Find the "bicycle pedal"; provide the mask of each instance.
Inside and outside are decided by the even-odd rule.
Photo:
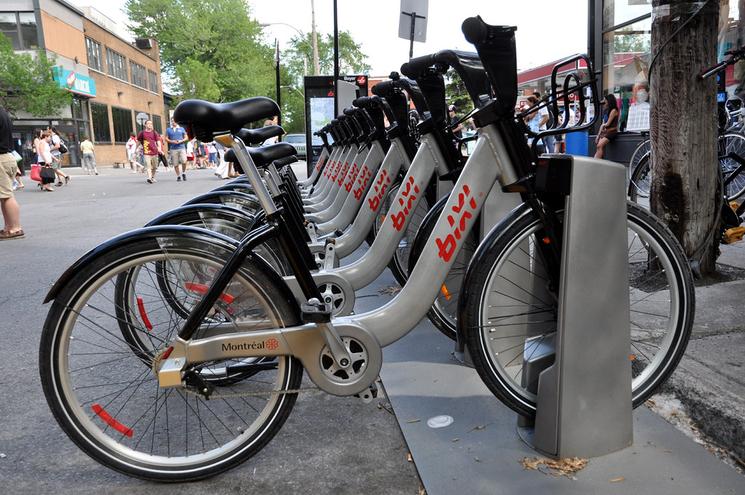
[[[303,323],[329,323],[331,319],[332,308],[330,304],[322,303],[316,300],[313,300],[301,305],[301,315]]]

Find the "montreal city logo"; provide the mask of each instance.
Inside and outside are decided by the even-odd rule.
[[[279,341],[275,338],[270,338],[264,341],[252,342],[243,342],[238,344],[230,343],[222,343],[222,351],[235,351],[258,350],[262,349],[273,350],[277,349],[279,346]]]

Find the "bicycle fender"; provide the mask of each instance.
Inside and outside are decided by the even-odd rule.
[[[146,224],[145,227],[160,225],[169,225],[170,220],[177,215],[192,211],[196,213],[204,211],[221,212],[238,217],[250,223],[252,229],[255,224],[256,217],[241,209],[228,205],[216,203],[196,203],[178,207],[163,213]]]
[[[239,242],[227,236],[213,231],[189,226],[167,225],[140,228],[125,233],[108,240],[87,252],[68,268],[53,285],[47,294],[43,302],[45,304],[54,300],[77,272],[98,257],[120,247],[146,239],[163,235],[172,234],[202,238],[219,244],[231,251],[238,249]],[[280,275],[273,270],[270,265],[258,256],[250,256],[253,262],[281,292],[284,298],[294,310],[298,319],[300,318],[300,308],[291,291]],[[266,240],[266,229],[254,229],[245,240],[251,248]]]

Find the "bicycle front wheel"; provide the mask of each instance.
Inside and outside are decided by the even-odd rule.
[[[467,293],[471,295],[466,302],[463,326],[466,341],[475,366],[482,379],[492,392],[506,404],[521,415],[534,417],[536,409],[536,395],[522,383],[523,356],[556,337],[557,295],[547,293],[546,284],[539,281],[547,272],[540,257],[536,242],[543,237],[541,221],[532,212],[523,216],[489,243],[491,249],[485,256],[481,269],[472,270],[474,276],[467,280]],[[644,402],[673,371],[685,351],[691,330],[694,312],[694,291],[692,277],[681,248],[670,232],[653,215],[636,205],[628,203],[628,251],[631,348],[628,353],[632,375],[632,396],[634,408]],[[535,273],[535,278],[526,275]]]
[[[181,229],[170,234],[161,232],[103,253],[79,270],[57,296],[45,321],[40,348],[40,375],[46,399],[59,425],[79,447],[98,462],[129,475],[158,481],[183,481],[200,479],[220,473],[248,459],[266,445],[281,427],[294,405],[296,394],[286,392],[299,387],[303,368],[293,357],[279,356],[272,359],[234,359],[202,363],[194,367],[195,374],[216,386],[215,396],[208,401],[191,386],[161,389],[154,373],[158,360],[184,322],[184,315],[174,310],[172,298],[177,298],[179,307],[189,310],[197,303],[230,254],[230,248]],[[204,321],[195,338],[292,325],[300,321],[296,310],[264,265],[248,260],[238,271]],[[165,294],[158,279],[168,276],[170,292]],[[126,291],[122,291],[121,278],[130,278]]]

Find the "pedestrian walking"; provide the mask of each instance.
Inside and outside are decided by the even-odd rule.
[[[169,155],[170,163],[174,168],[177,177],[177,181],[186,181],[186,176],[185,174],[187,161],[186,144],[189,140],[185,129],[177,124],[175,120],[171,119],[171,125],[166,131],[166,138],[169,148]]]
[[[153,124],[151,120],[145,121],[145,130],[139,132],[137,136],[137,140],[144,156],[144,160],[145,170],[147,174],[147,183],[151,184],[158,181],[155,178],[159,161],[159,155],[162,154],[161,136],[153,128]]]
[[[540,123],[542,119],[540,112],[536,110],[524,117],[524,121],[531,132],[536,134],[540,132]],[[531,95],[526,98],[530,107],[534,107],[539,104],[539,100],[535,96]],[[540,141],[536,146],[536,151],[539,155],[545,152],[544,144]],[[528,140],[528,145],[532,145],[533,139],[531,136]]]
[[[51,126],[47,128],[47,130],[50,136],[50,150],[51,154],[54,159],[51,166],[54,170],[58,180],[56,184],[59,187],[63,185],[63,179],[65,185],[69,183],[70,179],[70,176],[64,173],[61,168],[62,164],[61,156],[63,153],[63,149],[66,154],[67,149],[65,144],[60,137],[56,128]]]
[[[38,138],[35,142],[35,147],[37,151],[37,163],[43,168],[47,168],[52,169],[52,174],[51,178],[41,177],[41,181],[39,185],[42,191],[51,192],[55,191],[51,185],[54,181],[56,174],[53,169],[53,165],[58,159],[51,154],[51,136],[50,131],[40,131]]]
[[[216,146],[214,141],[207,144],[206,146],[208,154],[208,168],[215,168],[217,164],[218,158],[217,160],[217,155],[218,155]]]
[[[14,196],[12,185],[18,169],[16,159],[11,152],[14,148],[12,142],[12,123],[9,115],[4,108],[0,106],[0,208],[4,222],[4,227],[0,232],[0,240],[20,239],[25,235],[20,222],[20,208]]]
[[[80,148],[82,156],[82,160],[83,168],[86,172],[87,175],[93,175],[91,174],[99,175],[95,162],[94,147],[93,143],[85,135],[83,140],[80,144]]]
[[[544,131],[553,127],[553,118],[547,106],[539,108],[538,113],[540,117],[539,124],[539,131]],[[543,136],[542,141],[545,148],[545,152],[550,153],[554,152],[555,148],[555,140],[554,136]],[[540,104],[541,101],[541,93],[536,91],[532,94]]]
[[[138,156],[138,142],[134,133],[131,132],[128,140],[125,145],[127,157],[132,173],[136,174],[136,173],[145,171],[141,163]]]

